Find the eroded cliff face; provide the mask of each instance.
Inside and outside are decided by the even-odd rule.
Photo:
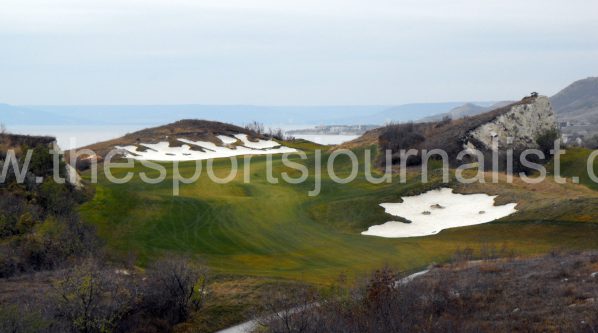
[[[499,116],[493,120],[478,127],[468,133],[468,139],[464,148],[474,148],[488,150],[492,150],[497,146],[499,150],[507,148],[519,149],[538,148],[537,138],[544,133],[557,128],[556,118],[548,98],[544,96],[540,96],[527,103],[512,106],[511,110]],[[492,141],[497,141],[494,145]]]

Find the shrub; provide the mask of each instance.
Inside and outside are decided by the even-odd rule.
[[[256,122],[258,121],[254,121],[250,123],[245,125],[245,129],[251,131],[252,131],[259,135],[265,133],[265,128],[263,124],[264,123]]]
[[[134,289],[127,286],[125,282],[115,274],[110,271],[101,268],[98,263],[92,260],[87,260],[83,264],[65,272],[61,279],[54,285],[55,295],[55,309],[57,318],[65,319],[74,332],[109,332],[114,330],[125,315],[129,311],[135,297]]]
[[[39,144],[34,147],[29,166],[29,171],[36,175],[41,177],[48,176],[52,175],[53,171],[53,157],[50,153],[48,145]],[[27,152],[27,147],[23,148],[23,152]],[[25,156],[21,157],[24,158]]]
[[[402,149],[407,150],[415,147],[419,144],[425,141],[425,137],[421,131],[412,123],[405,123],[407,124],[389,125],[379,137],[379,142],[381,151],[391,150],[393,154],[393,163],[400,163],[400,156],[397,155]],[[421,163],[421,156],[412,156],[406,161],[406,165],[416,165]],[[380,154],[381,157],[386,155]]]
[[[14,223],[10,218],[3,214],[0,214],[0,238],[2,238],[13,235],[16,231]]]
[[[39,187],[39,200],[42,207],[50,214],[57,216],[67,215],[72,212],[75,204],[74,193],[68,185],[64,184],[59,184],[51,180],[47,180]]]
[[[39,332],[48,328],[49,324],[38,311],[34,310],[24,306],[10,305],[0,305],[0,322],[2,326],[1,332]]]
[[[538,145],[540,150],[546,155],[548,155],[550,151],[554,146],[554,141],[560,138],[560,133],[558,129],[554,128],[545,131],[540,134],[536,137],[536,142]]]
[[[16,225],[16,230],[17,228],[18,233],[22,234],[26,233],[32,229],[36,222],[31,213],[27,212],[25,212],[20,216]]]
[[[188,317],[191,310],[199,310],[203,304],[206,285],[207,272],[204,268],[191,265],[188,260],[181,258],[170,258],[160,260],[153,264],[151,268],[148,272],[147,282],[144,289],[144,309],[155,318],[162,318],[173,324],[185,321]]]

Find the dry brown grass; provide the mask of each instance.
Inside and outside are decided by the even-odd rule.
[[[56,139],[52,137],[40,136],[18,135],[14,134],[5,134],[0,134],[0,153],[6,153],[9,149],[13,149],[18,156],[21,152],[21,148],[24,146],[31,147],[35,147],[39,145],[49,145],[56,141]]]
[[[536,184],[531,184],[524,181],[519,176],[514,176],[511,184],[507,180],[507,175],[503,173],[498,173],[498,183],[493,183],[491,172],[484,173],[485,183],[462,184],[457,182],[451,183],[451,187],[458,193],[468,194],[483,193],[499,196],[494,201],[498,205],[514,202],[518,203],[516,208],[519,212],[504,219],[506,221],[543,220],[585,222],[598,222],[598,193],[581,184],[573,184],[570,180],[563,184],[556,183],[552,177],[547,177],[543,182]]]
[[[320,305],[300,315],[293,314],[270,323],[268,332],[289,332],[299,328],[304,332],[366,332],[371,333],[394,332],[595,332],[598,327],[598,277],[595,263],[598,259],[596,253],[553,253],[545,256],[528,258],[497,259],[462,262],[435,267],[425,274],[408,283],[393,287],[391,281],[396,281],[398,275],[387,269],[377,270],[366,284],[356,287],[349,291],[317,299]]]
[[[203,310],[194,314],[190,320],[175,327],[174,331],[178,333],[210,331],[227,328],[244,321],[249,320],[263,311],[264,300],[275,290],[284,290],[291,293],[303,289],[304,285],[298,282],[275,280],[265,278],[249,277],[232,277],[222,276],[216,278],[209,284],[207,301]]]
[[[359,137],[353,140],[344,143],[333,148],[334,149],[354,149],[366,147],[379,144],[379,137],[385,129],[383,128],[377,128],[372,130],[368,131]]]

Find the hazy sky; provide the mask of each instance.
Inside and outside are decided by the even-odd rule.
[[[534,90],[550,96],[574,80],[598,75],[598,1],[594,0],[500,0],[408,0],[257,0],[0,0],[0,102],[19,104],[176,104],[182,103],[288,105],[326,104],[396,104],[414,102],[515,99]]]

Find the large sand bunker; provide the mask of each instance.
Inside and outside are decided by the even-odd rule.
[[[362,235],[376,236],[390,238],[398,238],[434,235],[444,229],[488,223],[516,212],[515,203],[498,206],[493,205],[495,196],[484,194],[470,194],[466,195],[454,193],[450,188],[435,189],[416,196],[404,197],[402,203],[382,203],[381,205],[387,213],[407,219],[412,223],[392,221],[370,227],[367,231],[362,232]]]
[[[232,137],[221,135],[217,137],[223,143],[220,145],[206,141],[195,141],[184,139],[178,139],[178,141],[185,143],[179,147],[171,147],[168,142],[161,142],[153,144],[143,143],[138,144],[145,149],[141,150],[136,146],[132,145],[128,146],[117,146],[116,148],[124,152],[125,157],[140,160],[165,161],[189,161],[228,157],[246,155],[257,155],[278,154],[296,152],[296,149],[283,146],[272,140],[265,140],[249,141],[246,134],[238,134]],[[240,141],[239,145],[232,145]]]

